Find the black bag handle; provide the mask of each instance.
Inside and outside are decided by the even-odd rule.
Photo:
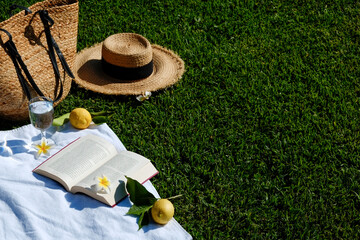
[[[49,16],[48,11],[44,10],[40,10],[34,13],[34,17],[38,13],[42,22],[44,26],[44,30],[46,37],[48,48],[49,55],[53,68],[55,75],[55,77],[59,82],[60,89],[58,94],[53,101],[56,102],[60,100],[63,94],[63,84],[58,66],[56,60],[55,55],[55,51],[61,63],[64,70],[71,78],[75,78],[62,53],[59,47],[54,39],[51,34],[50,28],[54,23],[53,19]],[[31,96],[29,88],[25,78],[20,70],[22,69],[26,76],[29,82],[34,89],[40,96],[45,96],[38,87],[34,81],[26,66],[21,57],[13,41],[11,35],[8,31],[4,29],[0,29],[8,35],[9,39],[8,41],[4,43],[4,47],[8,53],[13,62],[18,77],[21,85],[28,99],[30,100]],[[10,15],[14,9],[19,8],[25,10],[25,15],[33,12],[29,9],[19,5],[14,4],[10,6]]]
[[[40,10],[35,13],[36,15],[38,12],[43,23],[46,37],[49,50],[49,54],[51,59],[55,74],[59,77],[60,77],[59,68],[58,70],[57,63],[55,58],[54,49],[57,54],[60,61],[65,71],[71,78],[75,78],[63,55],[59,47],[54,39],[51,34],[50,28],[54,23],[53,19],[49,16],[48,11],[44,10]]]
[[[29,82],[33,88],[40,96],[44,96],[44,95],[38,87],[34,81],[26,66],[21,57],[12,39],[12,35],[6,30],[0,28],[0,32],[1,31],[5,32],[8,36],[9,40],[4,43],[3,44],[6,51],[9,55],[14,65],[20,84],[28,99],[29,100],[31,99],[31,95],[28,84],[21,70],[22,69]]]
[[[32,11],[30,9],[20,5],[14,4],[13,3],[10,7],[9,14],[10,17],[13,16],[13,10],[17,9],[18,8],[23,9],[21,10],[25,10],[25,16],[28,14],[32,13]]]
[[[58,101],[61,97],[63,93],[63,84],[61,80],[60,81],[61,78],[58,66],[56,60],[55,53],[55,51],[60,61],[62,66],[65,71],[71,78],[75,78],[62,53],[54,38],[52,37],[51,33],[50,28],[54,23],[53,19],[49,16],[48,11],[44,10],[40,10],[35,13],[36,14],[34,15],[39,14],[42,22],[44,26],[44,29],[48,46],[48,50],[50,59],[52,64],[56,79],[59,79],[60,85],[60,91],[57,97],[54,101],[54,102]]]

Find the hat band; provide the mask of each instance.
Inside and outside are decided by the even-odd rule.
[[[102,68],[105,73],[114,78],[122,80],[136,80],[143,79],[148,77],[152,74],[153,70],[153,60],[152,60],[147,64],[143,66],[134,68],[130,68],[113,65],[114,64],[108,63],[102,56]]]

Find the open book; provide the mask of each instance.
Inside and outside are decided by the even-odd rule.
[[[67,191],[74,193],[78,192],[83,193],[111,206],[115,206],[120,200],[127,196],[126,185],[126,180],[125,176],[131,177],[141,183],[143,183],[158,173],[158,172],[149,159],[130,151],[122,151],[118,152],[114,146],[106,140],[101,137],[94,135],[87,135],[77,139],[49,158],[32,171],[50,178],[62,184]],[[101,179],[103,175],[111,182],[107,192],[95,192],[93,186],[99,182],[99,176]]]

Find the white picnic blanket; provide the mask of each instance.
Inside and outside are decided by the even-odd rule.
[[[112,208],[85,195],[68,193],[59,183],[32,172],[32,170],[48,157],[43,156],[36,160],[34,153],[28,149],[32,142],[40,139],[40,132],[30,125],[26,125],[17,129],[6,131],[0,131],[0,239],[22,239],[43,239],[47,240],[54,239],[164,239],[193,239],[174,218],[163,227],[152,222],[138,231],[137,217],[125,214],[131,206],[129,198],[124,199],[116,206]],[[106,123],[99,126],[94,125],[85,130],[78,131],[68,124],[60,129],[50,128],[47,137],[55,141],[56,145],[51,151],[56,152],[78,137],[89,133],[101,136],[113,143],[119,151],[126,148]],[[149,180],[143,185],[158,198],[160,196]]]

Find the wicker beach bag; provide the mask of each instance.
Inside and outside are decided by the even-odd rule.
[[[28,119],[28,109],[27,105],[29,99],[38,95],[49,97],[54,100],[54,105],[58,104],[66,97],[70,90],[72,80],[74,76],[71,71],[76,57],[76,51],[78,27],[78,0],[47,0],[37,3],[27,8],[14,5],[9,9],[19,8],[23,8],[24,10],[12,16],[8,19],[0,23],[0,118],[14,120],[24,120]]]

